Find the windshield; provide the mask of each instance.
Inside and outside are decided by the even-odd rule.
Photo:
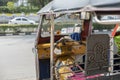
[[[63,15],[56,16],[54,20],[54,25],[55,29],[54,34],[57,35],[69,35],[74,32],[78,32],[79,34],[82,24],[81,25],[82,21],[83,20],[80,20],[79,16],[80,18],[80,14],[61,14]],[[47,19],[46,16],[43,16],[42,24],[41,27],[42,27],[41,30],[41,35],[42,37],[46,37],[50,36],[50,28],[51,24],[50,19]]]

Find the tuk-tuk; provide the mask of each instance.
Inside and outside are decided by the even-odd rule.
[[[120,35],[120,33],[116,31],[119,26],[120,22],[120,19],[109,20],[102,20],[101,18],[104,14],[104,16],[111,15],[120,15],[120,0],[103,0],[105,1],[97,0],[53,0],[39,11],[38,13],[40,16],[40,20],[38,28],[37,35],[35,43],[36,57],[36,70],[37,80],[108,80],[119,80],[120,76],[120,62],[119,49],[118,45],[115,45],[120,42],[119,41],[118,37],[114,37]],[[93,23],[96,23],[104,25],[108,24],[110,25],[114,25],[113,33],[106,34],[102,33],[98,33],[96,34],[93,30],[94,28]],[[117,27],[114,26],[116,25]]]

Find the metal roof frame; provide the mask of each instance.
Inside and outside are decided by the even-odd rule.
[[[119,11],[120,13],[120,0],[106,0],[102,2],[101,0],[53,0],[40,10],[39,9],[38,14],[47,14],[51,12],[49,11],[53,11],[55,13],[67,13],[80,12],[84,11],[97,12],[108,12],[112,11],[110,12],[114,11],[118,12]]]

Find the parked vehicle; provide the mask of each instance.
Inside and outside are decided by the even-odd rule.
[[[3,15],[4,16],[0,16],[0,24],[4,24],[9,22],[8,21],[10,20],[10,17]]]
[[[120,20],[100,20],[98,17],[101,15],[113,15],[111,14],[118,15],[120,12],[120,1],[118,0],[114,1],[112,0],[101,2],[101,0],[54,0],[51,2],[39,11],[38,13],[40,16],[40,20],[38,28],[38,32],[35,43],[35,48],[36,66],[37,80],[89,80],[108,80],[112,78],[114,80],[119,80],[120,78],[120,58],[119,53],[114,51],[114,37],[116,36],[112,36],[107,34],[96,34],[92,32],[92,19],[94,16],[94,22],[98,23],[99,24],[119,24]],[[120,27],[120,25],[117,26]],[[67,3],[69,4],[64,4]]]
[[[9,24],[36,24],[35,21],[29,19],[25,17],[16,17],[14,18],[7,23]]]

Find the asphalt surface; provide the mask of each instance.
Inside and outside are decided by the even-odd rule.
[[[34,45],[35,35],[27,35],[25,36],[0,36],[0,80],[35,80],[35,75],[36,77],[35,70],[35,60],[34,53],[32,53],[32,49]]]

